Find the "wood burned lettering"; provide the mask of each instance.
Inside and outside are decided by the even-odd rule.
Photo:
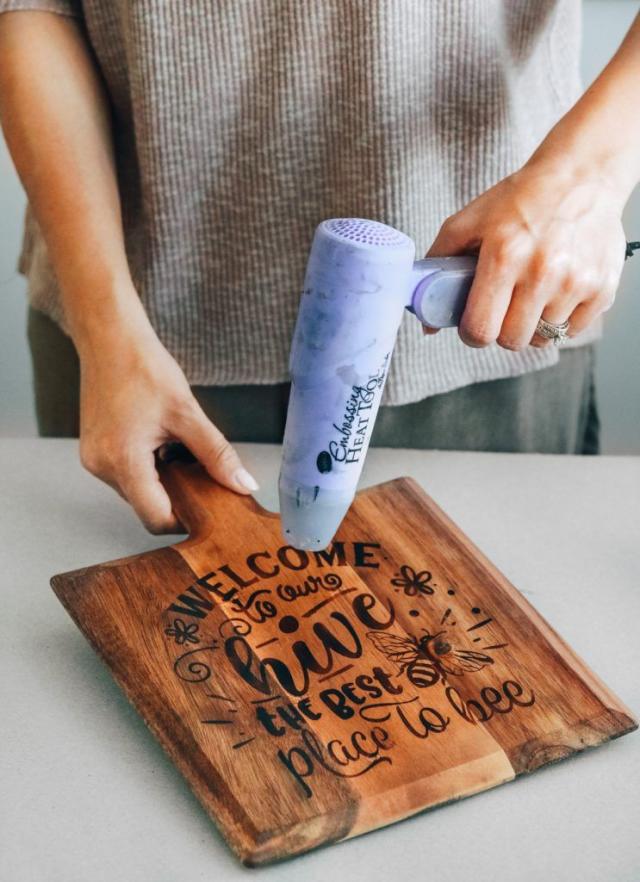
[[[455,635],[457,614],[448,606],[434,629],[429,620],[435,612],[428,597],[443,594],[429,570],[402,564],[390,580],[390,589],[413,602],[409,616],[427,618],[420,635],[390,633],[396,625],[395,603],[348,583],[337,571],[307,572],[308,561],[298,561],[294,568],[300,572],[299,580],[284,581],[278,566],[264,573],[262,579],[243,579],[227,564],[223,572],[234,575],[237,587],[225,587],[214,603],[224,609],[227,617],[218,626],[218,637],[200,644],[199,626],[174,617],[164,632],[178,644],[199,642],[174,661],[174,670],[184,683],[207,685],[206,695],[213,703],[199,721],[209,730],[227,731],[237,754],[258,740],[269,739],[281,764],[307,799],[314,794],[313,782],[319,770],[340,778],[357,778],[393,766],[395,750],[406,733],[424,743],[446,733],[453,719],[474,725],[533,703],[535,699],[518,682],[507,680],[498,687],[484,685],[477,697],[462,696],[448,679],[482,671],[495,663],[488,651],[503,648],[507,643],[485,644],[481,630],[494,620],[477,606],[469,608],[475,620],[466,630],[466,641],[481,645],[476,649],[459,645]],[[440,709],[425,703],[407,687],[404,677],[418,690],[441,684],[446,705]],[[359,543],[364,550],[355,556],[361,566],[376,566],[373,543]],[[346,564],[339,549],[316,563]],[[211,583],[212,572],[196,584],[215,594],[220,586]],[[188,614],[186,594],[181,594],[182,609],[173,603],[166,612]],[[375,663],[372,646],[397,668]],[[225,668],[224,687],[214,674]],[[327,722],[327,714],[339,724],[335,728]],[[446,595],[454,596],[457,590],[450,585]],[[205,616],[198,606],[193,617]],[[279,560],[293,561],[281,552]],[[252,691],[243,693],[240,683]]]

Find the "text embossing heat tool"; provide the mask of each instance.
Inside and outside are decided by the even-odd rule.
[[[421,322],[434,328],[457,327],[473,278],[477,258],[469,256],[415,260],[415,244],[406,234],[381,223],[360,219],[333,219],[322,222],[316,229],[310,253],[289,362],[291,386],[279,483],[280,510],[283,534],[288,543],[300,549],[323,549],[329,544],[353,500],[376,417],[396,337],[405,308],[414,313]]]

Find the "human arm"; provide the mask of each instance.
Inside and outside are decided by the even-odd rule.
[[[13,11],[0,15],[0,119],[10,152],[44,236],[59,285],[67,324],[81,362],[80,456],[86,468],[120,492],[132,505],[146,526],[153,532],[173,531],[179,527],[155,468],[154,450],[169,440],[181,440],[203,464],[214,479],[242,494],[257,488],[232,447],[200,409],[181,370],[155,334],[134,287],[127,262],[111,134],[111,118],[104,88],[81,30],[73,18],[40,11]]]

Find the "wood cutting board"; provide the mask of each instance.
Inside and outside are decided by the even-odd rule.
[[[481,791],[637,728],[633,715],[412,479],[401,478],[361,491],[328,552],[297,552],[281,539],[278,516],[212,482],[196,462],[174,461],[161,467],[162,479],[191,537],[177,545],[52,577],[52,588],[188,782],[239,858],[248,865],[262,864],[369,831],[426,809]]]

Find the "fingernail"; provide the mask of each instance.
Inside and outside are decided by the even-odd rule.
[[[241,467],[234,473],[233,478],[234,482],[246,489],[253,492],[259,490],[259,485],[251,474],[243,467]]]

